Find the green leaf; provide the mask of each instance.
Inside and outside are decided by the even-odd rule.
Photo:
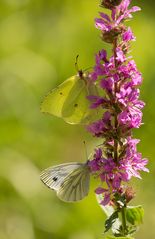
[[[112,227],[116,220],[117,218],[118,220],[118,211],[115,211],[105,222],[105,232],[109,231]]]
[[[144,210],[142,206],[129,206],[131,207],[127,207],[126,211],[126,215],[127,221],[133,225],[137,225],[137,226],[143,223]]]
[[[123,237],[118,237],[112,236],[108,236],[104,239],[134,239],[134,238],[129,236]]]
[[[138,227],[139,226],[134,225],[130,225],[132,226],[128,226],[128,234],[131,235],[133,235],[136,231],[137,233]]]

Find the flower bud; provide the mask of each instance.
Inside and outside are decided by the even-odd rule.
[[[127,187],[126,192],[125,190],[125,194],[126,202],[129,203],[135,196],[135,192],[132,187]]]
[[[101,38],[101,39],[107,43],[113,43],[116,38],[117,38],[120,33],[121,35],[121,31],[122,32],[120,28],[117,27],[117,28],[112,29],[111,31],[103,32],[102,31]]]
[[[123,1],[121,0],[102,0],[100,6],[106,8],[110,9],[114,8],[119,5],[121,5],[119,4]]]

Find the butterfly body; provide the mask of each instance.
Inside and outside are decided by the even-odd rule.
[[[40,178],[43,183],[48,187],[56,191],[58,197],[62,200],[68,202],[73,202],[78,201],[82,199],[86,196],[88,195],[89,189],[90,175],[90,171],[87,163],[65,163],[67,164],[62,164],[52,167],[46,169],[41,173]]]

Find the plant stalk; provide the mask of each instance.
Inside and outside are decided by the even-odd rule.
[[[124,208],[123,206],[121,210],[122,222],[122,230],[123,236],[126,236],[127,235],[127,231],[126,218],[126,206],[124,206]]]

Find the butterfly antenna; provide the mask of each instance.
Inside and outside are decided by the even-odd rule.
[[[78,62],[79,56],[78,54],[76,57],[75,64],[75,68],[78,73],[79,71]]]
[[[78,64],[79,55],[77,55],[76,58],[75,64],[75,68],[78,73],[79,76],[82,80],[83,76],[83,70],[80,70]]]
[[[83,141],[85,150],[86,157],[87,161],[89,157],[88,158],[88,153],[86,143],[87,142]]]

